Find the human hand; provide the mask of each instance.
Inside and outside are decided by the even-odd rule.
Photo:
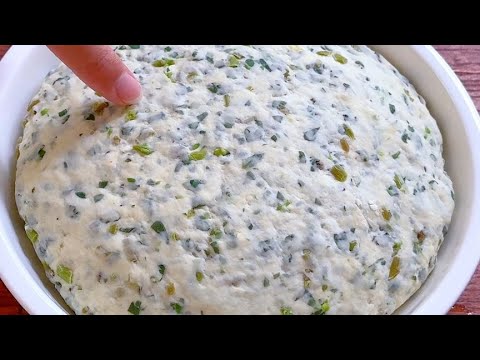
[[[47,45],[50,50],[83,81],[90,87],[108,100],[118,105],[129,105],[137,102],[141,97],[142,93],[141,86],[132,73],[115,53],[110,46],[102,45]]]

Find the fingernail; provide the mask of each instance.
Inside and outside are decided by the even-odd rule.
[[[137,80],[130,74],[125,71],[115,82],[115,90],[118,97],[126,104],[132,104],[137,103],[140,99],[142,95],[142,91],[141,86]]]

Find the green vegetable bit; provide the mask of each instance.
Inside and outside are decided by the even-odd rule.
[[[220,229],[216,228],[215,228],[210,231],[210,235],[217,239],[221,238],[223,235],[222,231]]]
[[[160,281],[162,280],[165,273],[166,269],[165,265],[162,264],[158,266],[159,272],[162,276],[162,279],[161,277]]]
[[[399,155],[400,157],[401,152],[399,151],[395,153],[392,155],[393,160],[394,159],[398,159]]]
[[[293,312],[291,308],[290,307],[282,306],[280,309],[280,314],[283,315],[293,315]]]
[[[207,152],[206,148],[203,148],[197,151],[189,153],[189,160],[196,161],[202,160],[206,158]]]
[[[170,303],[170,305],[174,311],[178,314],[182,314],[183,310],[183,306],[181,304],[177,303]]]
[[[201,283],[204,277],[203,273],[201,272],[196,272],[196,280],[200,283]]]
[[[93,197],[95,198],[93,198],[95,203],[99,202],[100,201],[104,198],[104,195],[102,194],[98,194]]]
[[[63,265],[59,265],[57,266],[57,270],[56,272],[58,276],[66,282],[66,283],[71,284],[73,280],[73,271],[69,268]]]
[[[333,54],[333,56],[334,60],[341,64],[347,64],[348,61],[349,60],[340,54],[337,53]]]
[[[125,118],[126,118],[127,121],[131,121],[136,119],[137,117],[137,111],[133,110],[129,110],[126,114]]]
[[[105,180],[101,181],[100,181],[98,185],[99,188],[104,188],[108,185],[108,181],[103,181]]]
[[[118,225],[116,224],[111,224],[108,229],[108,232],[113,235],[115,235],[118,231]]]
[[[194,188],[196,188],[201,184],[203,183],[199,180],[198,180],[193,179],[189,181],[190,185]]]
[[[141,308],[141,301],[134,301],[136,302],[131,302],[131,303],[128,309],[128,312],[134,315],[139,315],[142,309]]]
[[[164,225],[161,221],[155,221],[151,226],[151,227],[155,232],[159,234],[166,231],[166,229]]]
[[[400,251],[402,244],[399,242],[395,242],[393,245],[393,254],[394,256]]]
[[[27,229],[26,232],[28,239],[32,242],[30,243],[35,244],[38,240],[38,233],[33,229]]]
[[[395,173],[394,180],[394,181],[396,185],[399,190],[401,189],[404,183],[401,177],[396,174]]]
[[[82,199],[85,199],[86,198],[86,194],[83,192],[76,192],[76,194],[75,192],[76,196]]]
[[[44,145],[38,152],[38,154],[41,160],[42,158],[43,160],[43,158],[46,153],[45,149],[44,151]]]
[[[230,155],[230,152],[226,149],[219,147],[217,147],[213,152],[214,155],[218,157],[222,156],[226,156]]]
[[[389,273],[388,280],[392,280],[393,279],[399,274],[400,270],[400,259],[398,256],[394,256],[391,263]]]
[[[230,105],[231,100],[230,95],[226,94],[225,96],[224,94],[224,103],[225,107],[229,107]]]
[[[330,306],[328,300],[326,300],[317,308],[315,310],[312,314],[313,315],[324,315],[330,310]]]
[[[172,59],[159,59],[161,60],[156,60],[151,64],[155,67],[161,67],[170,66],[175,64],[175,61]]]
[[[85,120],[91,121],[95,121],[95,117],[93,113],[90,113],[86,118],[85,116]]]
[[[135,183],[136,181],[136,179],[134,178],[127,178],[127,181],[130,183]]]
[[[348,125],[344,124],[344,128],[345,132],[346,135],[353,140],[355,140],[355,136],[353,131]]]
[[[191,150],[195,150],[199,148],[201,146],[199,145],[201,144],[197,143],[193,145],[192,144]]]
[[[240,63],[240,61],[238,57],[234,55],[231,55],[228,60],[228,66],[234,68],[238,67]]]
[[[387,209],[386,208],[382,208],[381,212],[384,219],[384,220],[389,221],[390,221],[390,220],[392,216],[391,212]]]
[[[355,250],[353,249],[355,249],[357,245],[357,241],[351,241],[349,244],[349,251],[351,252]]]
[[[61,111],[57,114],[59,115],[57,116],[62,117],[66,115],[68,111],[69,110],[65,109]]]
[[[331,173],[337,181],[341,182],[345,182],[346,181],[348,176],[346,172],[342,166],[338,165],[334,165],[331,169],[330,171]]]
[[[39,102],[40,104],[40,100],[36,99],[37,100],[33,100],[29,105],[27,108],[27,112],[30,112],[34,106],[38,104]]]
[[[149,155],[153,153],[153,151],[147,144],[144,144],[140,145],[135,145],[133,146],[133,150],[137,152],[139,154],[143,156],[145,156]]]
[[[140,45],[127,45],[132,49],[139,49],[140,47]]]
[[[288,210],[287,206],[291,205],[291,201],[287,200],[282,204],[278,205],[276,208],[277,211],[283,212],[287,212]]]
[[[329,56],[333,53],[330,51],[318,51],[316,54],[320,56],[325,56],[323,57]]]
[[[252,59],[247,59],[245,62],[245,66],[247,69],[251,69],[255,64],[254,60]]]
[[[42,109],[40,113],[42,115],[40,116],[44,116],[47,115],[49,110],[46,108],[44,109]]]
[[[264,59],[261,59],[258,61],[261,66],[262,69],[265,69],[269,71],[270,72],[272,72],[272,70]]]
[[[176,241],[180,240],[180,238],[178,234],[179,233],[173,232],[170,235],[170,239],[174,241]]]
[[[263,281],[263,285],[264,287],[268,287],[270,284],[270,283],[269,279],[265,277]]]

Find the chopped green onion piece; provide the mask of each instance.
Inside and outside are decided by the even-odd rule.
[[[218,157],[222,156],[226,156],[230,155],[230,152],[224,148],[218,147],[214,150],[213,154]]]
[[[137,117],[137,111],[133,110],[129,110],[126,115],[126,117],[125,115],[127,121],[131,121],[136,119]]]
[[[204,148],[200,149],[200,150],[193,152],[190,153],[189,158],[190,160],[197,161],[205,159],[205,158],[207,154],[207,150]]]
[[[175,61],[172,59],[159,59],[161,60],[156,60],[151,64],[155,67],[161,67],[170,66],[175,64]]]
[[[200,283],[201,283],[204,277],[203,273],[201,272],[196,272],[196,280]]]
[[[134,315],[139,315],[142,309],[141,308],[141,302],[139,301],[134,301],[136,302],[131,302],[131,303],[128,309],[128,312]]]
[[[347,125],[342,126],[344,127],[345,133],[347,136],[353,140],[355,140],[355,136],[353,130]]]
[[[108,185],[108,181],[100,181],[98,187],[100,188],[104,188]]]
[[[291,308],[289,307],[282,306],[280,310],[281,315],[293,315],[293,312]]]
[[[399,176],[396,174],[395,173],[394,180],[394,181],[398,189],[401,189],[404,183],[400,176]]]
[[[59,265],[57,266],[57,270],[56,272],[58,276],[66,282],[66,283],[71,284],[73,280],[73,273],[71,269],[63,265]]]
[[[333,53],[330,51],[318,51],[316,54],[320,56],[329,56]]]
[[[170,303],[170,305],[174,311],[178,314],[181,314],[183,311],[183,306],[181,304],[177,303]]]
[[[342,166],[338,165],[334,165],[331,169],[330,171],[331,173],[337,181],[341,182],[345,182],[346,181],[348,176],[346,172]]]
[[[166,229],[163,223],[159,221],[155,221],[151,226],[152,229],[157,233],[161,233],[166,231]]]
[[[133,150],[140,154],[140,155],[145,156],[149,155],[153,153],[153,151],[147,144],[143,144],[141,145],[135,145],[133,146]]]
[[[136,181],[136,179],[134,178],[127,178],[127,181],[130,183],[135,183]]]
[[[349,60],[340,54],[337,53],[333,54],[333,56],[334,60],[341,64],[346,64],[348,61]]]
[[[116,224],[111,224],[109,227],[108,232],[113,235],[115,235],[118,231],[118,225]]]
[[[355,247],[356,249],[357,243],[356,241],[351,241],[349,244],[349,251],[352,251],[350,252],[354,251]]]
[[[224,103],[225,107],[229,107],[230,106],[230,102],[231,100],[229,95],[227,94],[225,95],[224,96]]]
[[[33,229],[27,229],[26,232],[27,236],[33,245],[34,244],[38,241],[38,233]]]
[[[76,194],[75,192],[76,196],[82,199],[85,199],[86,198],[86,194],[83,192],[76,192]]]
[[[40,116],[44,116],[47,115],[49,110],[46,108],[44,109],[42,109],[40,113],[42,115]]]
[[[400,270],[400,259],[398,256],[394,256],[396,257],[393,257],[390,267],[389,273],[388,280],[392,280],[393,279],[399,274]]]
[[[43,159],[43,158],[46,153],[46,150],[45,152],[44,147],[42,147],[38,152],[39,157],[42,159]]]

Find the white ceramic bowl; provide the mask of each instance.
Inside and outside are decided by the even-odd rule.
[[[444,154],[447,170],[453,181],[456,194],[456,206],[450,230],[439,254],[436,268],[419,291],[396,312],[400,314],[445,314],[458,298],[473,274],[480,258],[480,241],[478,234],[480,207],[480,119],[472,102],[458,78],[433,48],[429,46],[405,46],[379,45],[373,47],[397,67],[416,87],[426,100],[432,115],[437,119],[444,138]],[[21,133],[21,123],[27,106],[45,76],[58,62],[44,46],[13,46],[0,63],[0,107],[1,111],[0,126],[0,276],[13,295],[30,314],[67,314],[71,312],[47,279],[29,241],[24,232],[22,222],[18,215],[14,198],[15,158],[15,144]]]

